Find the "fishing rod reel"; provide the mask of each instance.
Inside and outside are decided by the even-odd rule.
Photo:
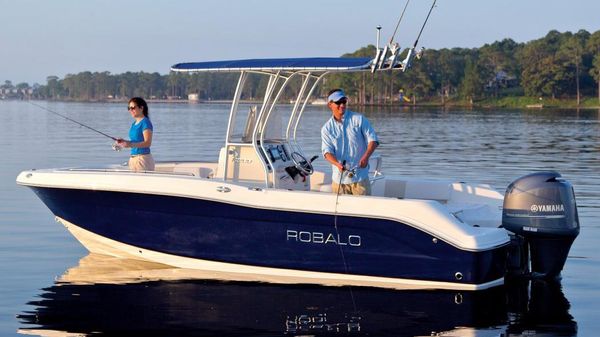
[[[421,48],[415,55],[416,59],[419,60],[423,57],[425,50],[425,49],[426,48],[422,47]]]
[[[358,166],[356,166],[352,168],[347,168],[345,167],[346,165],[344,164],[344,170],[342,171],[342,175],[343,177],[345,171],[348,178],[353,178],[356,173],[357,169],[358,171]]]
[[[112,149],[117,152],[121,152],[119,151],[123,150],[123,147],[122,146],[117,143],[119,142],[114,142],[112,145]]]

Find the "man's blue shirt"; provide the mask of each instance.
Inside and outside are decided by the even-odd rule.
[[[377,136],[373,128],[367,118],[360,114],[346,110],[342,117],[342,122],[337,122],[333,116],[324,124],[321,130],[322,146],[322,154],[330,153],[335,156],[340,163],[346,160],[346,168],[351,169],[357,169],[353,177],[345,173],[341,183],[346,184],[358,182],[368,178],[368,166],[364,168],[359,168],[359,163],[361,158],[366,151],[369,142],[373,141],[378,142]],[[340,182],[340,170],[332,164],[332,178],[335,183]]]

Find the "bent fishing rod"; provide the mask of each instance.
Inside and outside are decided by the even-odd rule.
[[[54,114],[63,118],[79,125],[93,131],[111,139],[117,142],[118,138],[111,136],[93,128],[77,121],[68,117],[57,112],[37,104],[30,101],[27,101],[31,104],[37,107],[46,111]]]

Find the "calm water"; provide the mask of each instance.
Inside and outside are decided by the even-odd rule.
[[[384,171],[389,174],[448,177],[464,181],[489,183],[501,191],[515,178],[539,170],[557,170],[575,186],[582,232],[575,242],[563,273],[562,286],[539,284],[497,289],[484,293],[422,292],[270,285],[249,283],[225,283],[197,280],[177,280],[128,284],[56,285],[54,281],[70,269],[69,275],[93,275],[82,266],[90,261],[86,251],[62,226],[54,222],[52,215],[29,189],[15,185],[15,178],[20,171],[31,168],[63,167],[125,162],[128,153],[112,151],[110,140],[25,102],[0,102],[0,336],[18,335],[17,330],[42,328],[48,330],[148,336],[185,335],[362,335],[424,336],[461,327],[472,328],[458,331],[454,335],[498,335],[502,332],[517,336],[597,336],[600,332],[600,249],[600,111],[422,110],[365,111],[377,130],[383,145],[377,150],[384,158]],[[155,130],[153,153],[157,160],[186,159],[216,160],[224,138],[228,105],[153,104],[150,108]],[[40,103],[45,106],[114,136],[126,136],[131,121],[125,104]],[[303,118],[302,143],[308,156],[319,153],[319,127],[329,117],[325,108],[311,108]],[[316,166],[325,169],[324,160],[318,160]]]

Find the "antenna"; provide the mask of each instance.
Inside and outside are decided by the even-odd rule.
[[[372,62],[371,67],[371,73],[374,73],[378,67],[379,64],[381,59],[383,59],[385,55],[382,55],[382,51],[379,46],[380,40],[380,32],[382,27],[379,24],[377,27],[376,25],[377,34],[376,49],[376,53],[375,57]]]

